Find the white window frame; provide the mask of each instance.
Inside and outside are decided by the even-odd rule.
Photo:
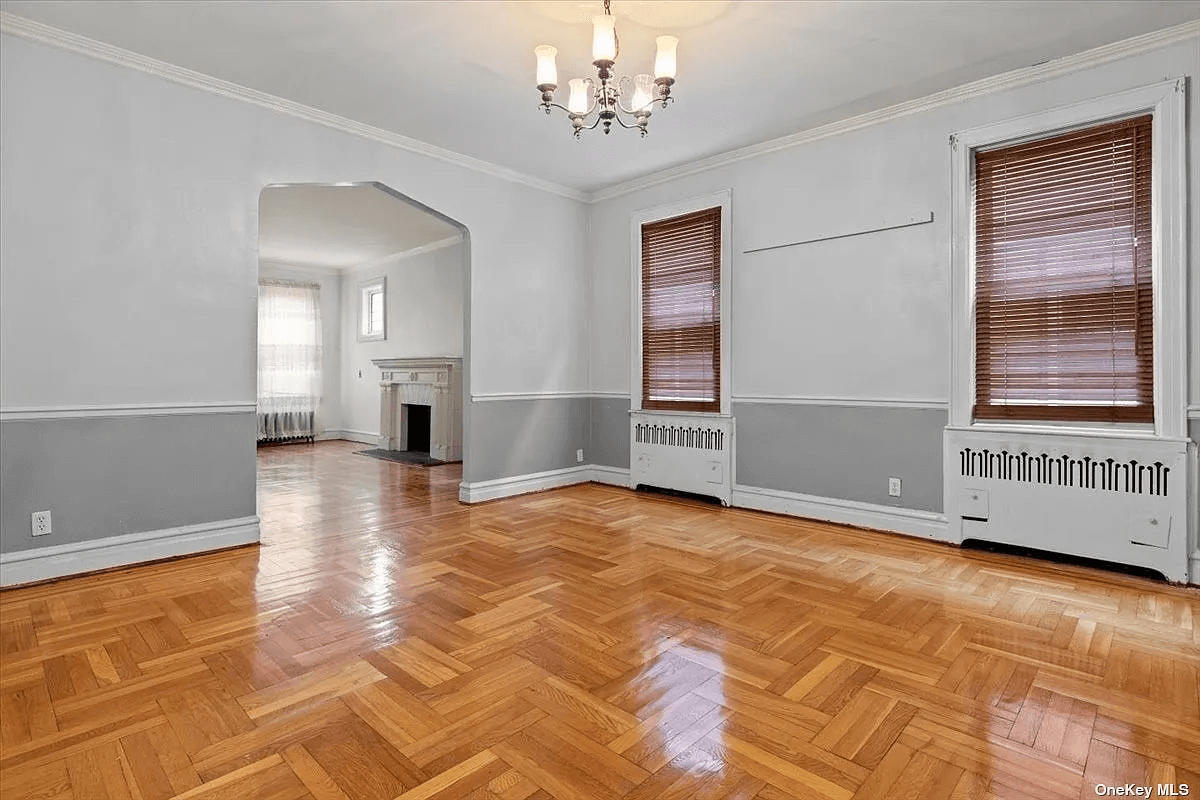
[[[642,411],[642,296],[641,229],[643,225],[715,207],[721,207],[720,295],[720,415],[727,416],[731,414],[732,365],[731,356],[732,304],[732,258],[731,191],[727,189],[681,201],[636,211],[631,214],[631,257],[632,271],[631,294],[631,406],[634,411]],[[656,409],[652,413],[698,415],[712,412],[684,411],[664,411]]]
[[[378,277],[359,282],[357,295],[358,309],[358,342],[387,340],[387,302],[386,277]],[[370,334],[365,332],[368,295],[377,292],[383,295],[383,316],[381,330],[377,333]]]
[[[1022,143],[1145,113],[1152,113],[1152,229],[1154,437],[1178,439],[1187,438],[1186,385],[1187,368],[1186,297],[1187,255],[1185,231],[1187,216],[1184,100],[1187,79],[1177,78],[1063,107],[952,134],[951,241],[951,359],[949,428],[978,430],[997,429],[1035,433],[1062,433],[1075,430],[1101,435],[1147,435],[1149,426],[1141,424],[1032,423],[972,420],[975,392],[975,241],[973,153],[977,150]]]

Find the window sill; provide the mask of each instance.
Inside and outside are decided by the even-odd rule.
[[[1051,424],[1006,423],[977,422],[966,426],[947,426],[946,430],[966,432],[981,432],[1015,434],[1061,436],[1132,440],[1161,441],[1189,441],[1185,438],[1167,437],[1156,434],[1152,427],[1088,427],[1079,425]]]
[[[629,411],[630,414],[649,414],[669,416],[688,417],[702,416],[716,418],[732,419],[734,415],[716,412],[688,411],[662,410],[636,408]]]

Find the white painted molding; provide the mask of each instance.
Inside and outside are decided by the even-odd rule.
[[[346,429],[328,429],[323,433],[315,438],[318,440],[343,440],[366,444],[376,447],[379,439],[379,434],[370,432]]]
[[[735,485],[733,493],[733,506],[898,533],[934,540],[949,541],[947,520],[944,514],[804,494],[749,486]]]
[[[580,390],[578,391],[552,391],[521,393],[485,393],[471,394],[471,402],[495,402],[525,400],[536,400],[582,398],[594,396],[592,392]]]
[[[1200,405],[1192,405],[1188,407],[1187,412],[1189,419],[1200,419]]]
[[[374,269],[391,263],[431,252],[464,242],[464,237],[461,233],[444,239],[438,240],[416,247],[394,253],[349,267],[341,268],[340,272],[350,274],[365,270]]]
[[[0,585],[5,587],[66,576],[255,543],[260,540],[260,524],[257,515],[240,518],[108,537],[81,542],[0,554]]]
[[[598,202],[765,154],[805,144],[966,100],[1045,81],[1174,44],[1200,35],[1200,19],[1127,39],[1028,67],[1020,68],[885,108],[830,123],[775,139],[727,152],[610,186],[591,193],[588,202]]]
[[[1153,113],[1152,150],[1152,191],[1154,429],[1161,439],[1175,439],[1186,436],[1186,415],[1187,261],[1186,222],[1189,212],[1185,185],[1186,163],[1185,155],[1186,129],[1184,117],[1186,78],[1178,77],[953,133],[950,137],[952,175],[951,198],[951,354],[950,425],[958,427],[970,425],[975,389],[975,310],[974,173],[973,152],[1030,141],[1136,114]],[[1200,33],[1200,20],[1192,27]]]
[[[788,395],[733,395],[733,403],[759,404],[806,405],[818,406],[905,408],[941,410],[948,410],[949,404],[948,400],[896,398],[868,398]]]
[[[424,142],[158,60],[0,10],[0,32],[151,74],[169,81],[252,104],[384,144],[582,202],[595,203],[764,154],[782,150],[977,97],[1036,83],[1163,47],[1200,35],[1200,19],[1038,64],[1003,73],[892,106],[834,122],[647,175],[589,193],[445,149]]]
[[[595,464],[588,466],[588,479],[593,482],[626,488],[631,488],[630,469]]]
[[[241,101],[367,139],[462,167],[510,182],[520,184],[585,203],[589,198],[588,193],[455,152],[386,130],[159,60],[6,12],[0,11],[0,32],[5,33],[153,75],[157,77],[216,95]]]
[[[630,262],[632,269],[630,284],[630,343],[631,347],[630,370],[630,394],[633,410],[641,410],[642,396],[642,261],[641,230],[643,225],[715,207],[720,207],[720,231],[719,364],[720,414],[729,416],[735,365],[732,358],[732,333],[734,326],[732,295],[733,260],[732,189],[726,188],[714,192],[637,210],[630,214]]]
[[[175,415],[226,414],[256,413],[257,407],[256,402],[224,402],[159,404],[152,403],[73,406],[12,407],[0,410],[0,421],[37,420],[108,417],[135,417]]]
[[[271,277],[270,273],[283,272],[297,272],[331,278],[339,277],[343,273],[343,268],[293,263],[264,258],[260,256],[259,263],[260,267],[259,272],[260,277]]]
[[[591,397],[604,398],[631,399],[631,394],[627,391],[592,391],[587,394]]]
[[[464,482],[460,483],[459,500],[470,504],[582,483],[590,481],[592,468],[583,465],[567,468],[472,483]]]
[[[1038,436],[1062,436],[1094,439],[1184,443],[1189,440],[1185,437],[1161,437],[1148,430],[1139,430],[1119,427],[1086,427],[1078,425],[979,423],[968,425],[946,425],[945,430],[950,431]]]

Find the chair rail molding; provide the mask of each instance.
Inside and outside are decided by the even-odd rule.
[[[232,414],[256,413],[257,403],[253,401],[216,401],[211,402],[114,404],[13,407],[0,409],[0,421],[38,420],[109,417],[135,417],[177,415]]]

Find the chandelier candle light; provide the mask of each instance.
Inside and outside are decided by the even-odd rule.
[[[659,101],[664,110],[672,99],[671,88],[675,81],[677,37],[657,36],[657,53],[655,63],[655,76],[642,73],[633,78],[626,76],[615,78],[612,71],[619,52],[619,44],[609,0],[604,0],[604,14],[593,17],[593,64],[597,70],[599,85],[589,78],[576,78],[569,81],[570,91],[567,107],[553,102],[554,93],[557,88],[556,48],[544,44],[534,49],[537,60],[537,88],[542,94],[541,106],[549,116],[552,107],[565,110],[572,123],[574,136],[579,139],[583,130],[591,130],[602,124],[605,135],[609,133],[614,120],[623,128],[640,130],[642,137],[646,136],[652,105]],[[620,102],[628,96],[629,108]],[[632,118],[632,124],[627,124],[624,118]]]

